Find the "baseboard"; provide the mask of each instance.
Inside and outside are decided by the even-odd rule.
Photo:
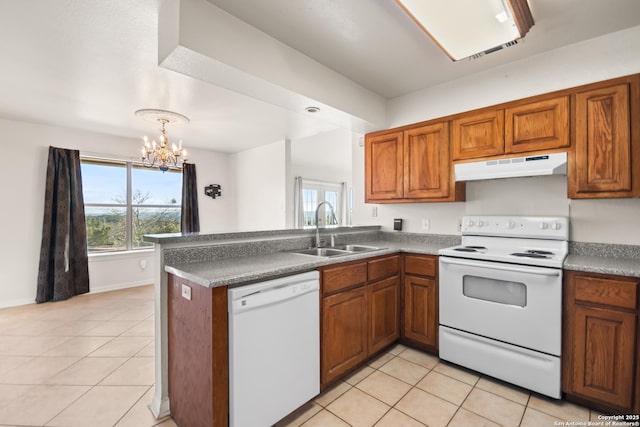
[[[145,285],[149,285],[154,284],[148,280],[139,281],[126,283],[103,286],[96,289],[92,289],[90,284],[90,290],[89,294],[94,294],[106,292],[111,291],[124,289],[141,286]]]
[[[90,292],[87,294],[94,294],[117,290],[131,288],[146,285],[151,285],[148,279],[143,281],[139,281],[133,282],[116,284],[107,286],[100,287],[96,289],[92,289],[90,284]],[[35,304],[35,295],[33,298],[29,298],[19,299],[8,301],[0,301],[0,309],[21,306],[31,304]]]
[[[19,299],[10,301],[6,301],[0,302],[0,309],[13,307],[31,304],[35,304],[35,295],[33,298],[25,299]]]

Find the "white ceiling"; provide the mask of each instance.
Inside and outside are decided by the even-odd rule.
[[[286,138],[297,139],[335,129],[335,125],[299,112],[294,112],[157,66],[159,0],[0,0],[0,117],[52,124],[130,137],[156,132],[153,126],[136,118],[132,112],[141,108],[160,108],[174,110],[190,117],[190,125],[168,130],[170,138],[183,138],[186,146],[199,147],[226,152],[234,152]],[[529,0],[536,23],[522,44],[477,60],[452,63],[411,21],[391,0],[208,0],[213,4],[385,98],[390,98],[477,72],[541,52],[640,24],[640,0]]]

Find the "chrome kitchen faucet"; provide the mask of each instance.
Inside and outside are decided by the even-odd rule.
[[[330,202],[324,201],[320,203],[319,203],[315,211],[316,232],[315,247],[318,248],[320,247],[319,223],[319,218],[318,216],[320,207],[325,204],[329,206],[331,210],[332,215],[335,219],[335,211],[333,207]]]

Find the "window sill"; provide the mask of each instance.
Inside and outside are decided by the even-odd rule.
[[[89,254],[88,257],[90,262],[109,261],[119,259],[128,259],[132,258],[136,256],[148,256],[153,254],[154,250],[153,247],[149,249],[128,250],[120,251],[106,252]]]

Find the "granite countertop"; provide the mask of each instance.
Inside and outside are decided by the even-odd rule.
[[[230,286],[274,278],[280,276],[308,271],[323,266],[402,252],[432,255],[437,255],[440,249],[452,246],[451,242],[443,241],[431,242],[377,240],[361,242],[357,244],[379,247],[379,251],[357,252],[350,255],[334,257],[319,257],[294,253],[287,251],[247,256],[231,257],[199,262],[190,262],[165,265],[165,271],[206,287]],[[600,244],[586,244],[576,243],[575,248],[580,252],[568,255],[563,266],[565,269],[572,270],[635,277],[640,277],[640,258],[636,256],[638,247]]]
[[[627,276],[634,277],[640,277],[640,259],[636,258],[621,258],[570,254],[566,259],[564,264],[564,268],[570,270]]]
[[[439,250],[452,245],[445,243],[425,243],[377,241],[357,243],[363,245],[379,247],[379,250],[358,253],[330,258],[305,255],[288,252],[279,252],[260,255],[226,258],[210,261],[165,265],[165,271],[179,277],[210,288],[269,279],[284,275],[309,271],[321,266],[358,260],[383,255],[405,252],[432,255],[437,255]]]

